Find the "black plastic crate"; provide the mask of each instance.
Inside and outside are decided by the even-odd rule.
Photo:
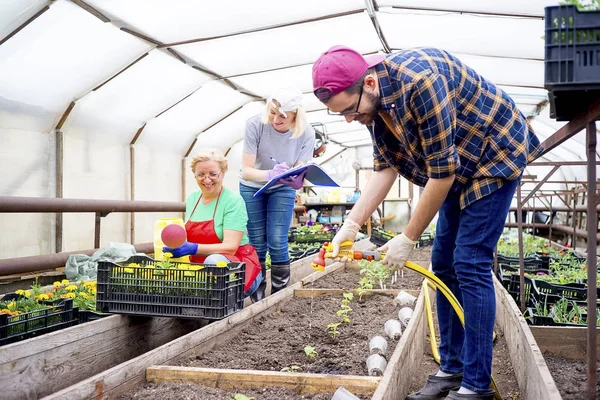
[[[74,316],[73,302],[72,299],[62,299],[53,301],[49,304],[49,308],[23,313],[16,316],[10,316],[7,314],[0,314],[0,345],[4,345],[35,337],[51,332],[66,328],[77,324],[77,320]],[[3,300],[17,299],[19,296],[15,294],[8,294],[3,297]]]
[[[527,308],[526,313],[525,311],[524,316],[529,325],[540,326],[559,326],[584,327],[585,325],[578,324],[572,323],[565,323],[557,322],[550,316],[543,316],[535,314],[535,311],[531,308]],[[582,317],[583,321],[586,319]]]
[[[549,269],[541,268],[542,267],[537,267],[537,265],[529,266],[525,265],[524,268],[524,272],[531,274],[537,274],[541,273],[549,275]],[[521,268],[517,265],[510,265],[502,263],[498,263],[499,268],[504,272],[502,273],[519,272]]]
[[[584,284],[576,284],[576,283],[564,285],[559,285],[544,281],[540,280],[536,280],[532,283],[534,283],[537,293],[541,294],[545,294],[552,295],[559,297],[564,297],[570,300],[586,301],[587,297],[587,290]]]
[[[398,234],[394,233],[390,233],[389,231],[381,229],[382,228],[373,228],[371,231],[371,235],[369,239],[372,243],[378,246],[382,246],[388,242],[390,240]]]
[[[423,233],[419,238],[416,246],[417,248],[427,246],[433,245],[434,240],[434,236],[430,233]]]
[[[75,317],[79,324],[93,321],[109,316],[109,314],[105,314],[89,310],[80,310],[79,308],[75,307],[74,312]]]
[[[202,268],[197,270],[144,268],[143,265],[154,265],[155,261],[145,256],[132,256],[129,260],[120,263],[102,262],[98,264],[96,308],[99,312],[164,317],[195,318],[214,320],[222,319],[243,308],[245,273],[245,263],[230,263],[223,267],[208,264],[176,263],[186,268]],[[128,266],[132,263],[138,263],[140,267]]]
[[[533,307],[539,296],[538,295],[537,290],[533,283],[531,278],[524,276],[524,285],[525,303],[526,307]],[[509,285],[508,291],[511,295],[517,304],[520,304],[520,275],[511,275]]]
[[[586,109],[596,100],[600,97],[600,11],[578,11],[576,6],[570,5],[545,7],[545,86],[550,92],[549,97],[551,109],[551,117],[561,120],[569,120]]]
[[[548,267],[544,268],[544,262],[540,258],[536,257],[524,257],[523,260],[525,270],[543,270],[548,271]],[[520,266],[520,261],[519,257],[514,257],[504,256],[498,253],[497,258],[498,264],[519,268]]]

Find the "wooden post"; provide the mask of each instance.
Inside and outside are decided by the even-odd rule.
[[[55,172],[56,180],[56,189],[55,198],[63,198],[63,177],[64,173],[63,169],[64,165],[64,139],[62,131],[59,129],[55,129],[56,153],[55,155],[56,159]],[[62,252],[63,244],[62,245],[63,231],[63,213],[58,211],[55,215],[55,252],[58,253]]]

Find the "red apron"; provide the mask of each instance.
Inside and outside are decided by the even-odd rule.
[[[217,244],[222,243],[215,231],[214,219],[221,193],[219,194],[212,219],[207,221],[195,222],[188,220],[185,225],[187,236],[187,241],[202,244]],[[249,243],[239,247],[234,256],[228,254],[224,256],[232,262],[244,262],[246,266],[245,271],[245,281],[244,292],[247,292],[258,275],[261,271],[260,263],[255,248]],[[203,263],[206,258],[204,255],[194,255],[190,257],[190,261],[196,263]],[[202,196],[201,194],[190,215],[191,218]]]

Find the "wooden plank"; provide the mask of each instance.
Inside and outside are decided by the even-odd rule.
[[[418,367],[421,362],[424,352],[424,345],[426,337],[426,327],[425,304],[422,291],[418,296],[412,317],[389,361],[380,384],[374,394],[371,400],[393,400],[404,399],[408,393],[414,371],[418,370]]]
[[[531,326],[529,327],[542,353],[548,351],[554,354],[570,359],[587,360],[587,327],[574,327],[566,326],[562,327],[552,326]],[[596,350],[598,360],[600,361],[600,346]],[[597,328],[597,334],[600,335],[600,328]]]
[[[166,364],[182,357],[200,354],[213,348],[216,344],[233,337],[252,322],[253,318],[262,313],[274,312],[281,304],[293,297],[294,290],[302,288],[302,283],[298,282],[293,285],[222,320],[214,322],[200,329],[175,339],[161,346],[122,363],[52,394],[43,399],[93,399],[114,396],[137,387],[145,381],[145,371],[148,366],[158,364]],[[310,268],[310,258],[298,261],[302,269],[307,262]],[[314,275],[324,275],[316,271]]]
[[[533,335],[513,298],[504,289],[499,281],[494,276],[494,282],[496,293],[496,323],[504,334],[510,357],[521,395],[525,399],[534,399],[557,400],[562,399]],[[502,388],[498,388],[502,393]]]
[[[294,292],[294,297],[308,298],[319,297],[333,295],[340,295],[351,292],[356,296],[358,296],[358,289],[351,290],[345,289],[299,289]],[[393,297],[397,296],[400,291],[399,289],[373,289],[371,290],[366,290],[363,292],[363,296],[368,296],[377,294],[382,295]],[[420,292],[415,290],[408,290],[404,291],[416,297],[418,296]]]
[[[200,321],[161,318],[131,317],[114,315],[109,317],[9,345],[0,348],[0,376],[2,376],[2,399],[10,399],[39,398],[50,394],[153,349],[187,333],[200,328]]]
[[[150,366],[145,373],[147,381],[156,383],[173,382],[191,382],[201,384],[205,386],[228,390],[261,389],[267,386],[275,386],[284,387],[298,391],[302,395],[312,393],[320,393],[335,392],[341,385],[354,394],[371,395],[375,391],[381,378],[377,377],[345,375],[278,372],[274,371],[238,370],[186,367],[164,366]]]

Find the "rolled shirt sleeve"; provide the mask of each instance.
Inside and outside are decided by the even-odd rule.
[[[440,179],[455,174],[460,166],[460,162],[457,150],[454,144],[455,126],[456,119],[455,108],[447,81],[442,75],[431,73],[422,77],[417,83],[410,99],[411,108],[414,114],[418,128],[419,137],[427,170],[428,178]]]

